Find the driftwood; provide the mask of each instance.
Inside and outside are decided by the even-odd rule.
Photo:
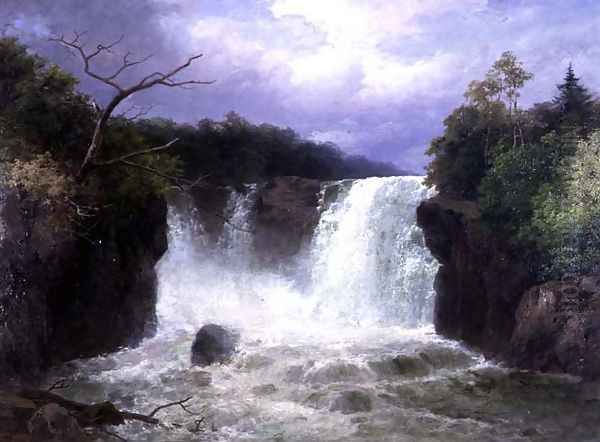
[[[110,425],[115,426],[123,424],[127,421],[139,421],[147,424],[156,425],[161,424],[160,420],[155,417],[157,413],[165,409],[176,406],[180,407],[189,414],[195,416],[200,415],[189,410],[186,406],[192,397],[158,406],[151,412],[147,415],[117,409],[114,404],[108,401],[96,404],[87,404],[67,399],[51,391],[58,388],[52,388],[48,390],[24,390],[19,393],[20,397],[27,399],[35,403],[38,408],[53,403],[65,408],[78,422],[82,428],[94,426],[99,427],[106,425]]]

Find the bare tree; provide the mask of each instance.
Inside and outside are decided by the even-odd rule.
[[[152,168],[130,161],[134,157],[167,149],[175,143],[177,139],[163,145],[127,154],[117,158],[97,163],[95,160],[102,146],[104,132],[111,117],[116,108],[125,100],[134,94],[157,86],[174,87],[184,87],[192,85],[210,85],[215,81],[179,80],[175,77],[191,66],[194,61],[201,58],[203,54],[192,55],[182,64],[166,72],[154,72],[144,77],[136,83],[128,87],[123,86],[119,81],[119,77],[130,68],[143,64],[150,59],[152,55],[139,59],[131,59],[131,52],[126,52],[122,57],[120,66],[111,74],[102,75],[92,69],[91,62],[99,56],[112,53],[113,49],[123,41],[124,36],[109,44],[98,44],[94,50],[88,50],[81,38],[86,34],[75,32],[73,39],[66,39],[63,35],[51,38],[49,40],[61,44],[81,58],[84,66],[84,72],[91,77],[110,86],[115,89],[116,93],[105,108],[101,110],[92,138],[83,161],[79,168],[78,179],[83,179],[92,166],[106,166],[119,163],[126,166],[133,167],[171,179],[174,177],[167,176]]]

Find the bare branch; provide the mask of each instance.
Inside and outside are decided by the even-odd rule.
[[[183,400],[168,403],[155,408],[148,416],[152,419],[156,414],[156,413],[164,409],[176,406],[180,406],[184,411],[191,415],[197,416],[201,414],[197,413],[193,413],[187,408],[185,404],[190,401],[192,398],[191,396]]]
[[[107,45],[99,44],[93,52],[88,53],[85,49],[85,45],[81,41],[81,37],[86,34],[86,32],[80,33],[74,31],[74,38],[71,40],[66,40],[64,35],[49,38],[49,41],[55,42],[77,52],[80,56],[84,64],[84,72],[88,75],[111,86],[121,92],[123,91],[120,85],[114,82],[114,78],[106,77],[102,76],[91,70],[90,61],[101,53],[106,52],[111,53],[113,48],[122,42],[124,36],[122,36],[117,40]]]
[[[72,383],[72,382],[66,379],[60,379],[55,382],[45,391],[50,392],[57,390],[65,389],[71,387]]]
[[[136,105],[132,105],[126,110],[122,112],[115,116],[115,118],[120,119],[124,119],[128,121],[132,122],[142,117],[145,117],[154,107],[153,105],[145,106],[144,107]],[[138,110],[134,114],[128,115],[131,112],[136,109]]]
[[[128,57],[132,54],[128,52],[123,56],[121,68],[120,66],[113,75],[107,77],[108,80],[112,80],[116,79],[119,75],[127,69],[140,64],[144,63],[154,56],[151,54],[141,59],[134,61],[129,61]]]
[[[120,162],[124,162],[129,159],[142,155],[146,154],[153,153],[165,150],[171,147],[175,143],[180,139],[176,138],[163,145],[130,153],[124,155],[113,159],[101,162],[92,163],[96,166],[107,166],[115,164]]]
[[[69,41],[62,35],[53,37],[49,40],[60,44],[70,50],[78,53],[84,64],[84,72],[91,77],[116,89],[117,93],[103,110],[98,120],[89,146],[83,161],[79,169],[78,179],[82,179],[88,170],[88,166],[92,163],[102,145],[104,131],[113,112],[122,102],[135,93],[160,85],[168,87],[185,87],[195,85],[210,85],[215,81],[185,80],[176,80],[175,77],[190,66],[196,60],[201,58],[203,54],[192,55],[182,64],[165,73],[155,72],[143,78],[136,84],[127,88],[117,82],[118,77],[126,70],[134,66],[140,65],[150,59],[151,55],[138,60],[130,60],[131,53],[127,52],[123,55],[121,65],[112,75],[105,76],[93,71],[90,62],[99,55],[105,53],[112,53],[113,48],[120,44],[123,40],[124,36],[107,45],[98,44],[95,50],[90,52],[85,49],[85,45],[82,41],[82,37],[85,33],[74,32],[74,37]],[[122,157],[112,163],[128,164],[133,167],[141,167],[141,165],[129,164]]]
[[[154,168],[144,165],[126,160],[120,160],[119,163],[125,165],[142,170],[149,173],[156,175],[165,179],[173,182],[176,187],[185,192],[185,186],[179,183],[186,180],[181,178],[165,174],[158,170]]]

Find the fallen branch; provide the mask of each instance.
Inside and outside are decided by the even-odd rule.
[[[186,404],[192,399],[192,397],[158,406],[149,415],[122,410],[118,410],[112,402],[104,402],[96,404],[87,404],[67,399],[50,391],[36,390],[25,390],[20,392],[19,396],[30,400],[40,407],[52,403],[59,405],[69,411],[82,427],[100,427],[106,425],[112,425],[114,426],[123,424],[127,421],[138,421],[153,425],[158,425],[162,422],[155,417],[158,412],[168,408],[180,406],[187,413],[194,416],[200,415],[189,410]],[[63,381],[58,381],[53,385],[63,385]]]
[[[169,403],[160,406],[154,409],[148,416],[153,417],[157,414],[156,413],[164,409],[175,406],[179,406],[186,412],[191,415],[195,416],[199,416],[201,414],[199,413],[193,413],[184,405],[192,399],[191,395],[190,397],[186,398],[186,399]]]

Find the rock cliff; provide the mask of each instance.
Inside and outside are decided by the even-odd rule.
[[[56,230],[51,227],[51,217],[67,215],[54,213],[52,207],[13,192],[8,193],[0,215],[4,224],[4,237],[0,242],[0,374],[0,384],[36,377],[51,365],[75,358],[92,356],[116,350],[122,346],[133,345],[154,332],[155,326],[156,282],[155,264],[167,248],[166,229],[166,203],[161,199],[150,200],[139,214],[126,216],[111,216],[102,220],[96,228],[93,239],[65,230]]]
[[[521,245],[510,242],[483,227],[476,203],[456,200],[439,195],[421,203],[417,210],[417,222],[424,232],[426,244],[441,265],[435,280],[436,298],[434,316],[436,330],[442,335],[459,340],[482,351],[486,356],[496,358],[521,368],[578,375],[588,379],[600,378],[600,276],[591,276],[554,281],[538,285],[529,269],[529,251]]]

